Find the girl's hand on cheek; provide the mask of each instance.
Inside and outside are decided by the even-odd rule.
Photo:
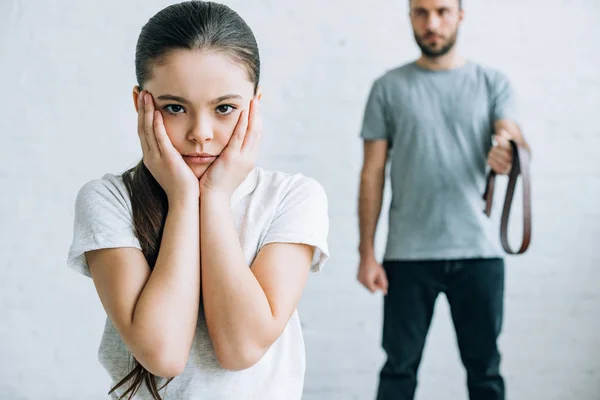
[[[243,110],[240,114],[238,122],[230,139],[228,144],[219,156],[203,175],[200,180],[200,196],[211,193],[219,193],[230,199],[237,188],[243,181],[254,167],[260,139],[262,132],[262,122],[259,110],[258,100],[255,96],[250,103],[249,110]]]
[[[143,161],[145,165],[166,193],[170,202],[185,198],[198,197],[199,193],[198,180],[192,171],[175,148],[167,134],[161,113],[155,109],[152,96],[143,90],[138,97],[138,134],[143,153]]]

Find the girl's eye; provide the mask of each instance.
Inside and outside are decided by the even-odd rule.
[[[185,110],[182,106],[175,104],[171,104],[164,107],[164,108],[168,113],[173,114],[180,114],[184,112],[185,112]]]
[[[230,105],[224,104],[225,105],[221,105],[217,106],[216,110],[218,114],[225,115],[227,115],[234,111],[235,109],[236,108]]]

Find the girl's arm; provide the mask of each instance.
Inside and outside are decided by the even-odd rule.
[[[252,168],[261,132],[261,123],[258,111],[258,99],[254,98],[250,104],[249,110],[241,112],[238,123],[226,148],[200,180],[200,216],[202,294],[207,327],[213,343],[217,357],[222,367],[232,370],[245,369],[255,364],[281,334],[298,304],[311,267],[316,245],[321,250],[326,247],[327,225],[327,199],[324,191],[318,183],[308,179],[298,180],[282,200],[267,233],[262,246],[250,269],[245,259],[231,213],[231,196]]]
[[[217,357],[222,367],[231,370],[239,370],[248,368],[258,362],[271,345],[281,334],[298,304],[308,276],[314,251],[314,247],[302,244],[274,243],[263,246],[250,269],[244,258],[229,206],[229,199],[216,194],[202,195],[201,206],[202,292],[205,315],[209,333],[213,342]]]
[[[167,216],[158,258],[152,273],[141,251],[134,248],[121,248],[97,250],[86,253],[88,263],[99,297],[107,314],[133,356],[150,372],[160,377],[173,377],[181,373],[186,365],[196,328],[199,304],[200,269],[199,264],[199,216],[198,197],[172,204]]]
[[[157,260],[152,273],[141,251],[137,249],[123,248],[97,250],[86,254],[92,277],[103,305],[109,317],[134,357],[151,373],[164,377],[175,377],[185,368],[196,329],[199,305],[200,275],[199,256],[199,186],[197,178],[170,142],[160,112],[155,109],[152,95],[142,91],[136,99],[138,114],[138,133],[144,157],[144,163],[167,195],[169,206]]]

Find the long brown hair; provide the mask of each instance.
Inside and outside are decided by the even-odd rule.
[[[166,7],[151,18],[142,28],[136,47],[135,60],[136,78],[140,89],[152,76],[152,67],[163,60],[174,50],[182,49],[197,50],[203,49],[218,51],[230,57],[245,68],[249,80],[254,83],[255,93],[258,86],[260,66],[258,47],[252,31],[240,16],[228,7],[218,3],[199,1],[188,1]],[[123,173],[123,179],[131,199],[135,233],[141,245],[142,251],[151,269],[153,269],[157,258],[168,209],[167,195],[141,160],[136,166]],[[133,357],[133,370],[113,387],[109,394],[130,382],[127,388],[120,398],[133,398],[143,382],[155,400],[163,400],[159,393],[174,377],[170,377],[162,387],[158,388],[157,379]]]

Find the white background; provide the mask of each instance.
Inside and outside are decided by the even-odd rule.
[[[135,42],[142,24],[169,1],[0,0],[0,399],[104,399],[108,378],[95,358],[105,316],[91,281],[67,269],[65,261],[71,238],[74,198],[81,185],[108,172],[118,173],[133,165],[140,156],[131,90],[135,82],[133,59]],[[533,181],[534,230],[533,245],[526,255],[508,259],[505,327],[501,341],[508,400],[596,400],[600,398],[600,252],[600,50],[600,3],[596,0],[466,0],[466,18],[459,40],[462,51],[471,59],[507,72],[518,91],[524,131],[534,150]],[[254,30],[262,53],[265,131],[260,160],[263,166],[307,174],[319,180],[326,189],[330,204],[332,257],[323,273],[311,277],[300,308],[305,331],[308,360],[305,399],[373,399],[383,354],[380,349],[381,297],[369,295],[355,280],[357,261],[357,192],[362,153],[358,134],[366,97],[372,81],[384,71],[419,56],[409,25],[406,0],[357,1],[341,0],[238,0],[226,2],[242,15]],[[423,360],[417,399],[466,399],[465,382],[445,301],[441,296]],[[377,241],[381,251],[386,228],[385,215]]]

